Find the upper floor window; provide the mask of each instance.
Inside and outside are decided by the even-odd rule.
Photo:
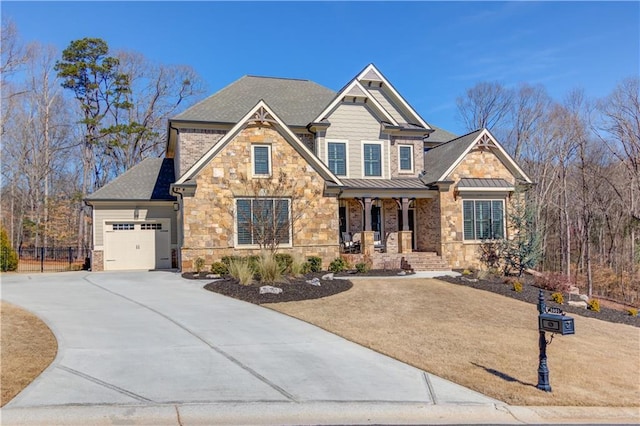
[[[258,177],[271,175],[271,145],[252,145],[252,153],[253,175]]]
[[[364,176],[382,176],[382,165],[381,144],[375,143],[363,143],[364,169]]]
[[[413,172],[413,146],[409,145],[399,145],[399,168],[400,172]]]
[[[504,238],[504,204],[503,200],[463,200],[464,231],[464,240],[470,240],[499,239]]]
[[[329,169],[335,174],[341,176],[346,176],[346,143],[340,142],[328,142],[327,149],[327,161]]]

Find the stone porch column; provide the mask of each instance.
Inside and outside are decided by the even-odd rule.
[[[412,231],[398,231],[398,253],[412,253]]]
[[[375,251],[374,242],[374,232],[370,230],[362,231],[361,238],[361,253],[364,255],[372,256]]]

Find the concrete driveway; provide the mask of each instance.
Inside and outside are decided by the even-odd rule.
[[[25,308],[42,318],[58,338],[59,352],[53,364],[27,388],[5,407],[3,417],[20,408],[97,406],[156,407],[170,406],[194,407],[200,404],[221,407],[241,406],[262,413],[257,407],[302,405],[308,408],[351,403],[351,413],[358,412],[352,407],[359,406],[365,414],[373,407],[413,407],[422,410],[425,406],[455,404],[494,407],[496,401],[372,351],[308,324],[268,309],[222,296],[202,289],[202,283],[182,279],[176,272],[134,272],[88,273],[84,272],[30,275],[3,275],[2,280],[2,299]]]

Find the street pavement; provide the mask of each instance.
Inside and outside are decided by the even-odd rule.
[[[306,323],[267,309],[203,290],[201,282],[182,279],[178,273],[162,271],[35,274],[3,274],[1,288],[2,299],[31,311],[47,323],[58,340],[58,354],[52,365],[2,410],[2,424],[177,424],[339,424],[516,423],[545,423],[557,421],[566,412],[534,407],[513,407],[365,348]],[[575,411],[570,418],[599,423],[624,423],[640,419],[636,409]]]

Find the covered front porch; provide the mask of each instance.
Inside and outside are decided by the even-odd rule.
[[[440,256],[440,219],[437,192],[424,187],[418,188],[365,188],[353,186],[342,192],[339,198],[339,237],[341,254],[352,264],[363,262],[370,262],[373,269],[396,269],[437,270],[450,269],[448,265]],[[367,182],[359,186],[376,184]]]

